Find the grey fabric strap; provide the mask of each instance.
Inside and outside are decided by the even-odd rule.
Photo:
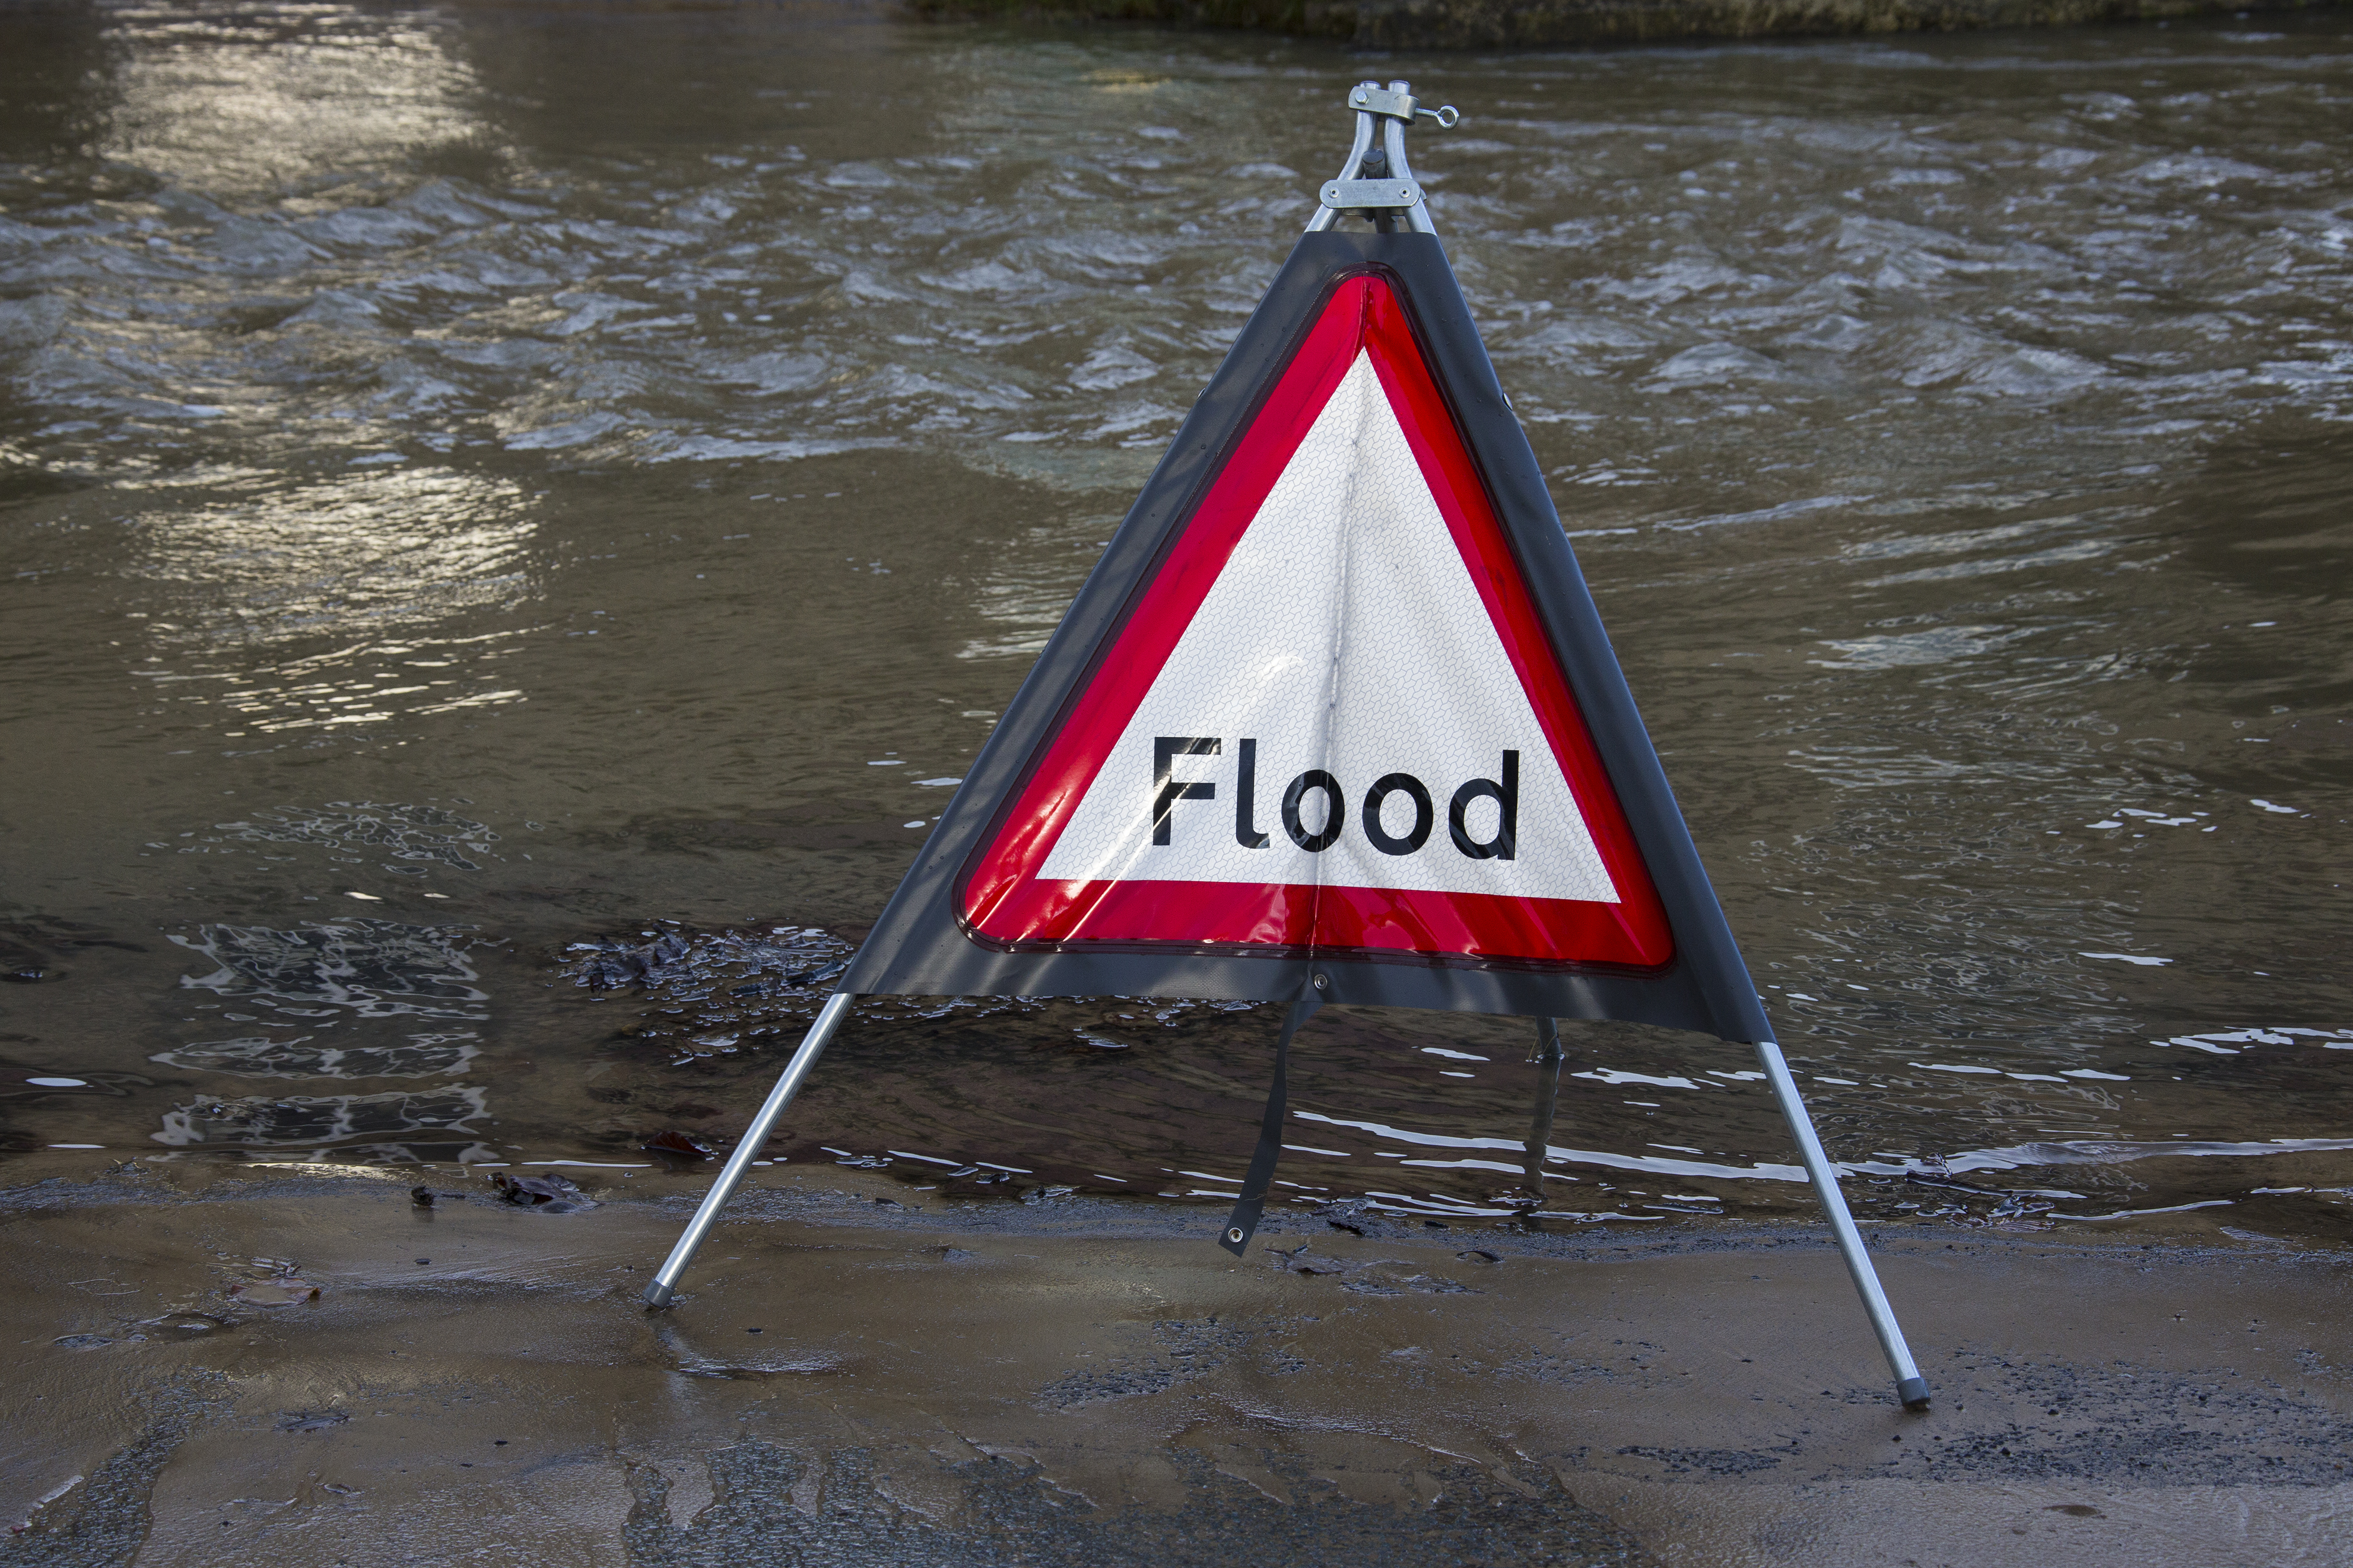
[[[1260,1221],[1279,1158],[1284,1121],[1287,1113],[1287,1057],[1293,1037],[1321,1005],[1321,1000],[1312,996],[1291,1005],[1277,1041],[1272,1079],[1264,1111],[1261,1135],[1240,1194],[1219,1244],[1237,1257],[1242,1256]]]

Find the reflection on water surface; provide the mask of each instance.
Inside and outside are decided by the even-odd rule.
[[[1246,37],[900,25],[859,14],[86,5],[17,19],[0,64],[0,580],[9,880],[0,917],[0,1126],[20,1165],[139,1152],[695,1170],[753,1106],[1279,261],[1340,148],[1333,96],[1362,63],[1313,45]],[[2348,326],[2353,47],[2331,14],[2169,28],[1395,61],[1469,118],[1419,154],[1440,222],[1787,1044],[1869,1214],[2015,1225],[2129,1225],[2158,1210],[2331,1235],[2346,1214],[2353,1017],[2342,975]],[[785,1130],[778,1154],[881,1167],[944,1195],[1229,1193],[1252,1129],[1274,1022],[1270,1011],[1134,998],[869,1002]],[[1532,1082],[1524,1022],[1330,1010],[1300,1040],[1288,1194],[1471,1218],[1514,1209]],[[1544,1213],[1625,1223],[1710,1212],[1803,1213],[1771,1107],[1737,1050],[1629,1027],[1581,1034],[1545,1167]]]

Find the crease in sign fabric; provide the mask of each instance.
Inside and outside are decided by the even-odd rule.
[[[994,943],[1170,942],[1452,955],[1655,968],[1673,956],[1672,928],[1485,490],[1389,282],[1373,274],[1340,283],[1199,503],[963,887],[961,913],[974,935]]]

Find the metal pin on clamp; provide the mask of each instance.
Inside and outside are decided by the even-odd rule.
[[[1351,90],[1346,105],[1357,117],[1354,141],[1339,176],[1320,188],[1320,208],[1306,226],[1309,233],[1330,230],[1343,214],[1366,216],[1382,232],[1390,232],[1400,220],[1410,232],[1434,233],[1420,185],[1414,178],[1404,150],[1404,131],[1419,118],[1427,118],[1441,128],[1452,127],[1461,118],[1455,107],[1425,108],[1411,95],[1409,82],[1398,79],[1384,89],[1376,81],[1366,80]],[[1375,147],[1376,124],[1380,144]]]

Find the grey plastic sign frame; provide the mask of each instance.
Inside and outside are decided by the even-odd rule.
[[[1701,1031],[1744,1044],[1771,1039],[1769,1026],[1604,629],[1525,435],[1509,406],[1438,238],[1411,233],[1320,232],[1303,236],[1112,540],[839,986],[850,994],[1113,994],[1373,1004],[1427,1009],[1638,1022]],[[1078,941],[1008,948],[976,937],[961,916],[962,888],[1083,689],[1116,646],[1129,615],[1335,289],[1369,272],[1394,289],[1482,482],[1666,913],[1675,949],[1669,964],[1653,971],[1450,955]]]

